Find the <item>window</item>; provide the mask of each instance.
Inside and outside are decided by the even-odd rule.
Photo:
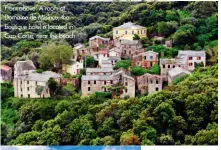
[[[173,65],[173,68],[175,68],[175,65]]]
[[[109,81],[112,83],[110,84],[113,84],[113,80]]]
[[[146,56],[144,56],[145,61],[146,60]]]
[[[151,85],[152,84],[152,80],[150,80]]]
[[[28,94],[28,98],[30,98],[30,94]]]
[[[201,60],[201,57],[197,57],[197,60]]]
[[[105,57],[105,54],[102,55]]]
[[[29,81],[27,81],[27,84],[29,84]]]
[[[21,91],[22,93],[22,89],[21,87]]]
[[[168,68],[170,68],[170,65],[168,65]]]
[[[36,84],[37,86],[37,81]]]
[[[163,68],[165,68],[165,65],[163,65]]]
[[[141,33],[142,35],[142,31],[141,29]]]
[[[131,51],[129,51],[129,54],[131,54]]]
[[[90,81],[88,81],[88,84],[90,84]]]
[[[20,84],[22,84],[22,81],[20,81]]]
[[[108,91],[106,90],[108,89],[104,88],[104,92]]]
[[[127,34],[127,30],[126,29],[125,34]]]
[[[194,63],[189,63],[189,66],[192,66],[193,64]]]
[[[144,30],[144,33],[146,33],[146,30]]]
[[[126,81],[125,83],[126,87],[128,84]]]
[[[118,30],[116,30],[116,34],[118,34]]]
[[[94,84],[96,84],[96,81],[94,81]]]
[[[139,35],[139,30],[138,33]]]
[[[90,87],[88,87],[88,91],[90,91]]]
[[[160,89],[156,88],[156,92],[157,91]]]
[[[156,84],[158,84],[158,80],[156,80]]]
[[[106,75],[106,73],[103,74]]]
[[[44,94],[43,93],[43,98],[45,98]]]
[[[189,60],[192,60],[192,57],[189,57]]]
[[[106,81],[104,81],[104,85],[106,85]]]
[[[150,59],[153,59],[153,56],[150,56]]]
[[[47,94],[49,91],[47,87],[46,92]]]
[[[23,97],[23,94],[21,94],[21,97]]]
[[[127,93],[127,89],[125,89],[125,93]]]
[[[29,91],[29,87],[27,87],[27,91]]]
[[[132,34],[134,34],[134,31],[132,31]]]
[[[181,67],[180,64],[179,67]]]

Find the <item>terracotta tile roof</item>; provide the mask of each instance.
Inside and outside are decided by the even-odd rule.
[[[11,70],[11,67],[10,67],[6,65],[1,65],[1,70],[7,71]]]

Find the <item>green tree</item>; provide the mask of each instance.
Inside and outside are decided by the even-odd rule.
[[[58,69],[61,69],[62,65],[63,64],[68,63],[73,54],[73,50],[71,46],[67,44],[63,43],[52,43],[43,48],[39,58],[38,61],[42,66],[42,67],[47,69],[49,65],[49,67],[54,64]]]
[[[135,66],[131,69],[131,73],[135,76],[140,76],[148,72],[148,69],[140,67],[141,66]]]
[[[131,65],[131,60],[122,60],[118,61],[115,65],[115,69],[123,68],[128,69]]]
[[[140,40],[140,39],[139,35],[135,34],[134,33],[133,40]]]

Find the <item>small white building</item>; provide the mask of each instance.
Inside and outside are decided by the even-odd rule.
[[[75,75],[80,74],[80,70],[83,69],[83,59],[82,59],[78,61],[72,61],[68,64],[63,65],[63,71],[64,71],[72,75]]]

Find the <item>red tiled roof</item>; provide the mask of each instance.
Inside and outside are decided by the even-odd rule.
[[[11,67],[10,67],[6,65],[2,65],[1,68],[3,70],[7,71],[11,70]]]
[[[107,54],[108,53],[108,49],[101,49],[103,50],[99,50],[99,54]]]

